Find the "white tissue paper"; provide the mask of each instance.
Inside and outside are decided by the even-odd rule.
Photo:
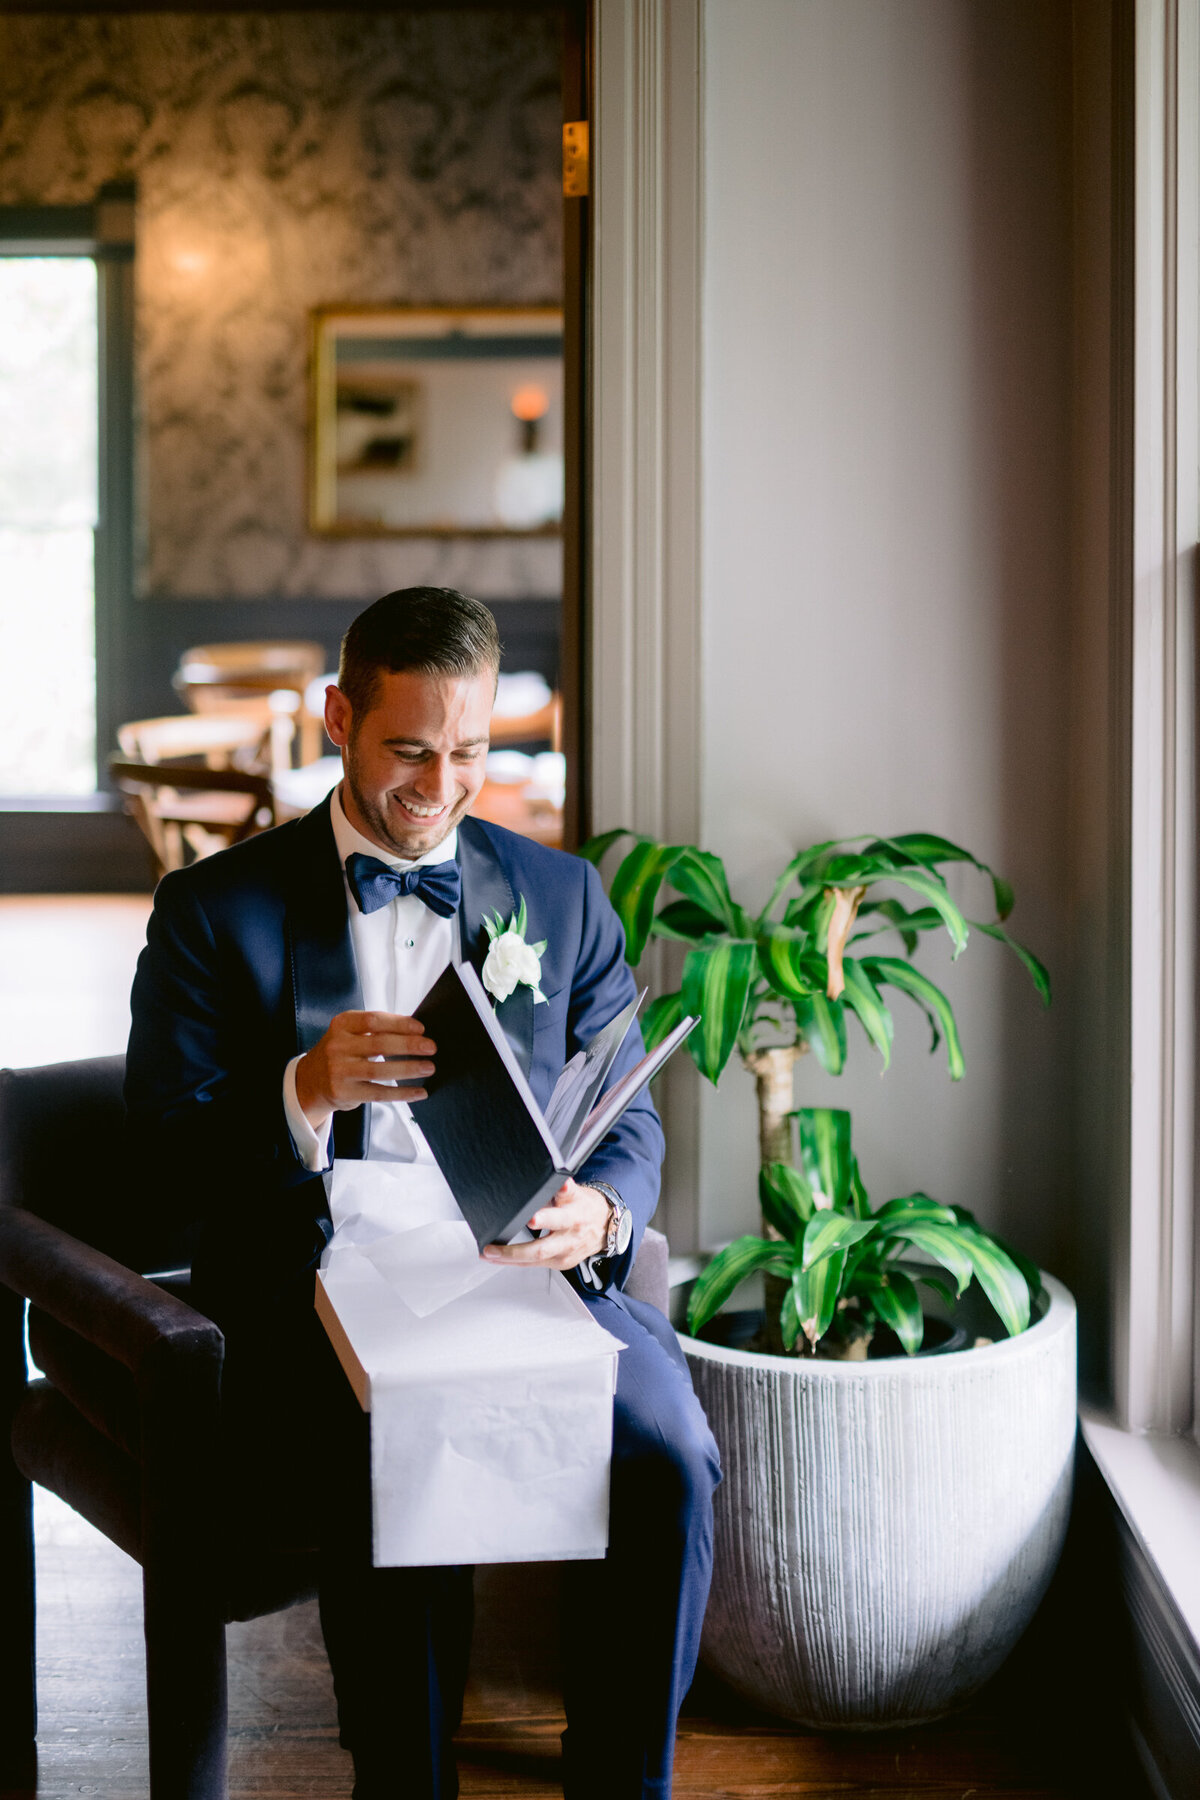
[[[367,1163],[335,1163],[330,1198],[336,1229],[317,1280],[317,1308],[362,1406],[371,1412],[374,1560],[378,1567],[603,1557],[606,1550],[613,1397],[620,1341],[598,1325],[560,1273],[532,1268],[506,1268],[481,1262],[470,1233],[439,1173],[424,1166]]]

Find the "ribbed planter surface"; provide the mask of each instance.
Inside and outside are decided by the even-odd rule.
[[[935,1718],[961,1704],[997,1669],[1029,1622],[1061,1553],[1070,1501],[1076,1410],[1074,1302],[1063,1286],[1047,1276],[1048,1310],[1025,1334],[986,1347],[919,1359],[899,1358],[856,1364],[815,1362],[748,1353],[683,1338],[695,1385],[722,1453],[724,1481],[716,1496],[715,1578],[702,1641],[704,1658],[737,1692],[783,1717],[823,1729],[895,1726]]]

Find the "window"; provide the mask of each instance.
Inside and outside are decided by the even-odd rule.
[[[0,256],[0,666],[6,671],[5,704],[0,720],[0,794],[71,795],[93,792],[96,786],[96,689],[94,532],[97,521],[98,292],[96,262],[88,256]]]

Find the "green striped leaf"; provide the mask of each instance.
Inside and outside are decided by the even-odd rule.
[[[688,1302],[688,1328],[694,1335],[711,1319],[743,1280],[759,1269],[768,1269],[786,1278],[791,1274],[791,1261],[787,1246],[753,1235],[745,1235],[735,1240],[714,1256],[695,1283]]]
[[[816,1208],[846,1211],[850,1193],[853,1164],[851,1149],[851,1116],[847,1110],[833,1108],[800,1108],[794,1114],[797,1121],[801,1168],[811,1190]]]
[[[849,1189],[850,1205],[853,1215],[860,1218],[872,1217],[869,1198],[862,1181],[857,1160],[852,1158]]]
[[[647,1051],[654,1049],[683,1018],[682,993],[674,992],[655,999],[648,1007],[642,1021],[643,1040]]]
[[[759,1196],[763,1213],[768,1222],[790,1242],[796,1243],[802,1241],[805,1226],[814,1213],[815,1203],[810,1187],[800,1172],[788,1164],[777,1162],[762,1166],[759,1175]]]
[[[926,869],[908,868],[894,870],[885,877],[922,895],[939,914],[953,942],[952,958],[956,958],[965,949],[970,931],[965,917],[949,895],[940,876]]]
[[[1027,1328],[1030,1318],[1030,1290],[1024,1276],[1010,1256],[985,1234],[960,1226],[957,1235],[973,1267],[974,1273],[1009,1335],[1018,1335]]]
[[[648,936],[655,903],[662,881],[681,853],[681,847],[665,845],[653,840],[641,839],[626,856],[614,875],[609,896],[626,934],[626,961],[633,967],[640,961]]]
[[[726,938],[708,948],[694,949],[685,957],[681,990],[684,1013],[698,1015],[700,1023],[688,1038],[688,1048],[701,1072],[715,1085],[733,1050],[744,1017],[756,963],[755,945],[749,941]]]
[[[770,897],[756,924],[757,928],[765,925],[771,913],[788,886],[795,879],[803,887],[821,865],[827,853],[837,848],[837,840],[829,840],[797,853],[787,864],[775,883]],[[820,883],[816,881],[815,886],[819,889]]]
[[[810,944],[807,933],[778,924],[769,924],[758,934],[757,945],[759,964],[765,978],[774,991],[790,999],[804,999],[813,992],[813,983],[803,961]]]
[[[973,1215],[964,1208],[955,1206],[953,1210],[959,1222],[971,1228],[979,1235],[984,1235],[1011,1259],[1024,1277],[1032,1297],[1036,1298],[1043,1290],[1041,1271],[1036,1263],[995,1233],[983,1233]]]
[[[781,1335],[785,1349],[792,1350],[801,1332],[801,1322],[797,1307],[795,1286],[790,1284],[785,1291],[781,1307],[780,1317]]]
[[[806,999],[795,1002],[794,1007],[799,1033],[811,1047],[824,1070],[833,1075],[839,1075],[844,1068],[847,1046],[843,1000],[829,1001],[822,990],[817,990]]]
[[[962,1239],[962,1230],[934,1224],[899,1221],[893,1224],[879,1225],[880,1235],[906,1242],[930,1259],[945,1268],[954,1277],[959,1295],[963,1293],[976,1272],[976,1266]]]
[[[736,935],[746,935],[745,919],[732,899],[724,866],[716,854],[687,847],[670,870],[670,885],[697,905],[722,920],[726,929]]]
[[[924,1321],[920,1298],[913,1280],[899,1270],[891,1269],[879,1279],[878,1284],[872,1288],[870,1297],[877,1314],[894,1331],[907,1355],[914,1355],[921,1348],[924,1335]]]
[[[1011,936],[999,925],[972,921],[976,928],[988,936],[1005,944],[1012,950],[1029,974],[1039,995],[1046,1006],[1051,1005],[1051,986],[1049,972],[1035,955]]]
[[[889,985],[899,989],[917,1002],[929,1017],[935,1032],[934,1049],[937,1043],[937,1031],[939,1027],[945,1038],[949,1073],[952,1080],[960,1080],[964,1071],[964,1060],[956,1022],[950,1003],[934,983],[908,962],[895,958],[873,957],[864,959],[864,966],[877,985]]]
[[[892,1018],[867,970],[857,959],[846,955],[843,959],[844,988],[843,999],[859,1019],[871,1040],[882,1056],[885,1070],[889,1065],[893,1026]]]
[[[918,946],[920,932],[941,928],[942,922],[940,914],[932,907],[908,910],[896,899],[864,902],[859,909],[858,922],[861,927],[866,916],[878,914],[882,922],[857,929],[849,942],[857,943],[873,936],[894,930],[900,934],[907,955],[911,956]]]
[[[994,901],[998,918],[1002,920],[1008,917],[1012,910],[1014,901],[1011,885],[984,863],[964,849],[937,835],[926,833],[910,833],[880,841],[927,865],[946,862],[967,862],[988,876],[993,884]]]
[[[882,1224],[890,1224],[899,1221],[945,1225],[954,1228],[958,1222],[954,1210],[922,1193],[910,1195],[889,1200],[877,1210],[874,1216]]]
[[[948,1308],[953,1308],[956,1301],[955,1292],[940,1278],[927,1273],[921,1273],[916,1276],[916,1280],[921,1284],[930,1288],[937,1294]]]
[[[660,910],[651,923],[651,935],[658,937],[695,944],[710,936],[724,933],[725,927],[721,919],[689,900],[681,900],[669,904]]]
[[[832,1323],[841,1289],[846,1257],[845,1251],[837,1251],[807,1270],[794,1271],[792,1278],[792,1291],[800,1329],[813,1348]]]
[[[876,1231],[875,1221],[854,1219],[838,1213],[823,1211],[814,1214],[805,1227],[802,1246],[801,1269],[807,1271],[835,1252],[845,1250]]]
[[[578,848],[576,854],[598,868],[610,848],[621,838],[628,835],[635,835],[627,828],[621,827],[593,836]]]

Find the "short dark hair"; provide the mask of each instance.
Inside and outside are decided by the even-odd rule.
[[[420,586],[394,591],[377,600],[353,621],[342,640],[337,683],[358,717],[371,709],[382,674],[410,670],[423,673],[471,676],[488,669],[499,672],[501,647],[494,616],[488,607],[454,589]]]

